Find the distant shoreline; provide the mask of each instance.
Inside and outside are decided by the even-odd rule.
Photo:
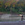
[[[4,12],[0,12],[0,14],[10,14],[12,13]],[[21,15],[25,15],[25,12],[21,12],[24,14]],[[19,15],[17,12],[16,15]]]

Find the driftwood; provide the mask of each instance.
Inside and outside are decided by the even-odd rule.
[[[0,12],[0,15],[4,14],[2,13],[4,12]]]
[[[3,12],[0,12],[0,21],[1,19],[2,14],[3,16]]]

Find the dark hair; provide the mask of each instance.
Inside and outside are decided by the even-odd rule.
[[[23,15],[22,16],[23,18]]]

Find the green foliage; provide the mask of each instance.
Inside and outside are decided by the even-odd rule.
[[[24,5],[23,10],[25,13],[25,7]]]
[[[25,3],[20,2],[20,3],[17,4],[17,3],[15,5],[14,4],[11,4],[11,5],[8,3],[3,4],[3,2],[1,3],[2,5],[1,5],[2,6],[0,10],[1,12],[6,12],[7,11],[9,12],[8,10],[12,7],[12,11],[16,12],[21,13],[21,12],[19,12],[19,9],[23,10],[25,12],[25,5],[24,5]],[[7,9],[4,7],[4,5],[8,5]],[[22,7],[20,8],[20,7]],[[21,8],[22,8],[22,9]]]

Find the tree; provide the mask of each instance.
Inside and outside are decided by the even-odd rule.
[[[25,5],[23,8],[23,12],[25,12]]]

